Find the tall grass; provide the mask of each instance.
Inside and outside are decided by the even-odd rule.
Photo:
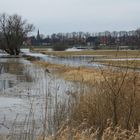
[[[103,78],[105,79],[100,82],[95,82],[94,85],[93,91],[89,90],[85,91],[83,87],[74,97],[72,93],[69,94],[71,98],[67,107],[69,108],[67,113],[68,115],[68,119],[60,129],[57,134],[57,139],[66,140],[77,139],[75,140],[85,139],[83,140],[94,139],[114,140],[117,139],[132,139],[136,140],[140,138],[139,129],[140,117],[139,119],[140,113],[140,97],[139,93],[140,89],[140,77],[139,72],[135,71],[129,71],[128,69],[124,70],[108,69],[108,73],[104,72],[104,70],[100,70]]]
[[[110,69],[109,70],[110,76],[109,76],[101,70],[102,72],[102,76],[104,77],[104,81],[100,82],[101,83],[96,83],[95,88],[92,92],[87,93],[83,94],[82,93],[78,94],[78,99],[72,107],[71,118],[71,122],[73,126],[73,128],[76,128],[78,132],[80,130],[78,129],[87,130],[91,129],[94,130],[90,134],[95,134],[96,130],[99,133],[96,133],[96,139],[100,139],[102,138],[108,140],[108,139],[112,139],[119,138],[120,135],[122,135],[121,133],[126,132],[122,130],[130,131],[128,132],[130,133],[134,132],[132,131],[138,132],[139,125],[140,121],[140,97],[139,93],[140,89],[140,77],[139,72],[133,71],[128,71],[128,69],[125,71],[118,71]],[[116,130],[119,125],[120,129],[120,133],[116,131]],[[108,128],[108,118],[110,121],[110,125],[111,127]],[[127,137],[129,137],[133,136],[130,134],[129,136],[126,133]],[[108,137],[104,136],[108,134]],[[108,133],[109,129],[110,128],[110,133],[109,131]],[[124,135],[124,139],[126,139],[125,137]]]

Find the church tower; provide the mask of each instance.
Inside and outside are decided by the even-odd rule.
[[[39,28],[37,34],[37,35],[36,39],[37,37],[37,41],[40,41],[41,38],[40,37]]]

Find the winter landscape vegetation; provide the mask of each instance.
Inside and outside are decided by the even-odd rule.
[[[134,14],[139,11],[137,6],[140,2],[136,0],[129,3],[129,0],[114,2],[109,0],[99,1],[94,0],[80,1],[79,0],[66,2],[62,0],[58,3],[53,0],[47,3],[43,0],[26,4],[22,2],[22,6],[15,0],[11,3],[10,7],[7,5],[8,1],[2,2],[2,8],[0,16],[0,140],[140,140],[140,27],[139,14]],[[52,23],[47,32],[42,22],[46,23],[45,18],[49,19],[48,23]],[[46,4],[53,6],[54,15],[49,6],[48,11],[42,10]],[[120,6],[120,11],[125,13],[125,15],[118,15],[115,10],[116,6]],[[53,18],[62,19],[62,22],[58,21],[56,25]],[[91,19],[85,24],[82,18]],[[27,11],[29,20],[24,19]],[[89,25],[95,26],[98,30],[92,29]],[[70,20],[76,21],[74,27]],[[108,20],[103,22],[99,17]],[[30,20],[36,22],[31,25]],[[127,28],[123,28],[123,21]],[[31,8],[36,14],[32,14]],[[78,30],[80,25],[82,31]],[[118,27],[114,27],[115,22]],[[129,25],[134,26],[131,29]],[[18,5],[16,10],[15,4]],[[98,25],[95,20],[99,21]],[[110,31],[105,27],[109,27]],[[103,23],[106,26],[103,28]],[[45,14],[47,12],[52,14]],[[76,13],[77,10],[81,11]],[[99,11],[96,13],[93,11]]]

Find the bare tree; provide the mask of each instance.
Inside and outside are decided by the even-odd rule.
[[[28,24],[27,21],[22,19],[22,17],[16,14],[12,15],[10,15],[3,13],[4,14],[0,14],[0,49],[1,49],[10,54],[11,55],[19,55],[20,51],[20,48],[24,40],[27,36],[28,33],[32,31],[33,31],[34,27],[32,24]]]

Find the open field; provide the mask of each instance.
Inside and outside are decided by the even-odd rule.
[[[138,50],[117,50],[119,51],[115,50],[91,50],[75,51],[47,51],[46,49],[42,49],[42,48],[40,49],[34,49],[34,51],[49,55],[53,55],[61,57],[69,56],[78,55],[101,55],[101,57],[104,56],[102,57],[113,58],[131,58],[129,57],[134,58],[140,58],[140,51]]]

